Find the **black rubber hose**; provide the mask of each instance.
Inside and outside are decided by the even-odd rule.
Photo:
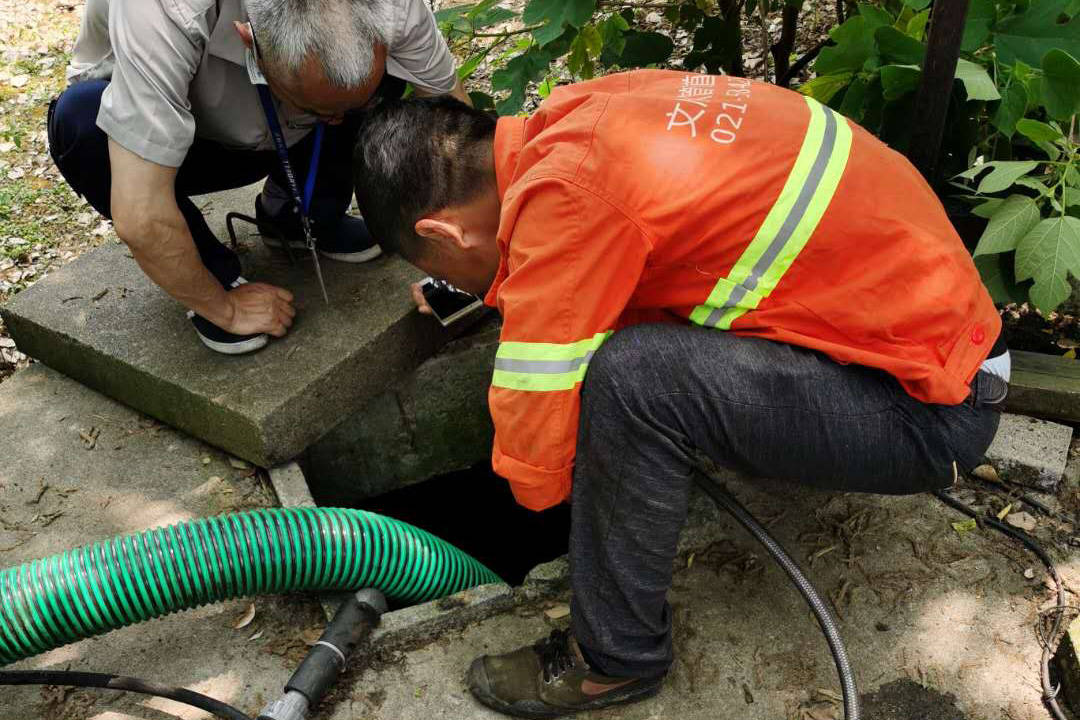
[[[110,674],[66,671],[31,670],[33,671],[0,671],[0,685],[59,685],[64,686],[96,688],[139,693],[173,700],[205,711],[223,720],[252,720],[252,718],[234,707],[210,697],[187,689],[167,686],[131,677]]]
[[[1041,662],[1041,680],[1044,702],[1057,720],[1068,720],[1056,699],[1059,690],[1053,687],[1050,677],[1050,662],[1053,654],[1052,643],[1060,632],[1063,616],[1066,609],[1066,602],[1064,586],[1055,564],[1049,554],[1028,535],[1007,525],[994,517],[980,515],[971,507],[942,490],[938,490],[933,494],[945,504],[974,519],[979,523],[984,523],[1021,543],[1038,557],[1046,567],[1055,584],[1057,596],[1057,604],[1049,640],[1044,641]]]
[[[772,556],[798,588],[817,618],[831,650],[840,679],[846,720],[861,720],[861,703],[856,686],[856,680],[838,629],[838,622],[828,605],[797,564],[784,549],[748,511],[721,486],[710,478],[699,476],[698,483],[707,494],[721,507],[726,510],[756,538]]]

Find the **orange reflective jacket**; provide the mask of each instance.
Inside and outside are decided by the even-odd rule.
[[[494,470],[510,480],[517,502],[535,510],[555,505],[569,496],[579,410],[579,390],[591,355],[612,331],[629,324],[666,319],[694,323],[820,350],[838,362],[877,367],[895,376],[911,396],[929,403],[956,404],[966,399],[969,383],[1000,331],[1000,320],[969,256],[930,188],[905,158],[844,117],[795,92],[739,78],[664,71],[636,71],[556,89],[531,118],[500,118],[495,137],[496,175],[502,202],[498,241],[503,261],[486,301],[500,309],[504,321],[489,400],[495,425]]]

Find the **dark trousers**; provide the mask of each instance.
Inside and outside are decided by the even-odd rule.
[[[584,384],[574,481],[570,546],[573,632],[602,674],[643,678],[665,672],[672,662],[671,611],[665,597],[671,584],[678,537],[687,515],[689,495],[702,453],[721,465],[759,476],[792,480],[832,490],[897,494],[917,493],[947,487],[954,481],[954,460],[961,473],[979,464],[995,433],[1000,417],[994,408],[972,399],[957,406],[924,404],[912,398],[887,373],[855,365],[841,365],[816,352],[776,342],[691,326],[642,324],[615,333],[592,358]]]
[[[288,184],[275,150],[256,151],[232,148],[197,136],[178,172],[176,182],[176,200],[189,228],[203,263],[226,286],[241,273],[239,257],[214,236],[190,196],[242,187],[269,176],[280,187],[287,189]],[[57,166],[71,187],[102,215],[111,219],[110,205],[111,175],[106,134],[95,125],[102,95],[109,81],[99,80],[70,85],[50,106],[48,124],[50,151]],[[312,204],[312,216],[329,225],[345,213],[351,200],[352,190],[351,159],[358,129],[358,116],[350,115],[343,124],[328,127],[325,133]],[[289,156],[298,183],[303,184],[313,147],[313,132],[290,149]],[[377,93],[381,95],[401,94],[404,83],[388,75]]]

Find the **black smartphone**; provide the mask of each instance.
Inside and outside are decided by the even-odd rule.
[[[421,289],[425,299],[442,325],[446,326],[482,306],[483,302],[480,298],[472,294],[459,290],[447,282],[428,277],[421,282]]]

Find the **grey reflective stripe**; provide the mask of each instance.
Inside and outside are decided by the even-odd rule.
[[[820,184],[834,149],[837,132],[837,123],[835,114],[826,108],[825,115],[825,126],[822,142],[809,173],[792,208],[780,229],[766,250],[754,265],[748,277],[741,283],[732,288],[730,295],[721,307],[713,308],[705,322],[706,326],[716,326],[727,309],[738,306],[748,291],[754,291],[762,275],[768,269],[787,243],[804,215]]]
[[[584,356],[567,360],[521,360],[506,358],[496,358],[494,366],[496,370],[527,373],[554,374],[576,371],[590,361],[596,351],[590,350]]]

